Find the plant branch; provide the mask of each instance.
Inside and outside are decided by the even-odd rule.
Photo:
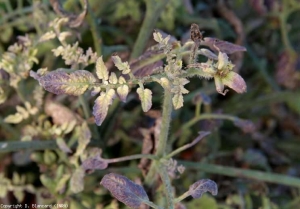
[[[167,202],[167,208],[170,209],[174,209],[174,201],[173,192],[169,176],[165,166],[166,165],[160,164],[158,169],[157,169],[159,173],[165,189],[165,193]]]
[[[145,158],[153,160],[158,160],[158,159],[155,155],[147,154],[135,154],[137,155],[133,155],[117,158],[107,159],[103,159],[105,162],[110,163],[116,163],[126,161],[138,159]]]
[[[291,177],[286,175],[279,174],[275,174],[267,172],[258,171],[246,169],[235,168],[227,166],[216,165],[203,163],[196,162],[182,161],[178,161],[178,163],[182,164],[188,169],[193,169],[200,170],[203,172],[217,174],[234,177],[246,178],[273,183],[282,184],[288,186],[296,187],[300,188],[300,179],[295,177]]]
[[[187,192],[186,192],[178,197],[179,198],[175,198],[174,202],[177,203],[181,202],[183,200],[189,196],[190,196],[190,194],[188,190]]]
[[[163,157],[165,154],[167,141],[168,139],[168,134],[171,121],[171,115],[173,106],[172,105],[172,97],[173,95],[170,89],[164,89],[164,97],[162,111],[162,119],[161,126],[158,143],[156,154],[159,158]]]
[[[138,57],[143,51],[151,34],[158,19],[161,13],[165,7],[169,0],[146,0],[146,12],[144,20],[139,33],[138,36],[137,40],[134,45],[133,51],[131,55],[131,60]]]

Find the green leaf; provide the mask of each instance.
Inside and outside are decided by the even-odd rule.
[[[98,58],[96,62],[96,72],[97,76],[99,79],[108,80],[108,72],[107,68],[104,63],[102,57],[102,56]]]
[[[107,93],[102,92],[100,96],[95,100],[95,104],[93,108],[93,114],[95,117],[95,121],[98,126],[100,126],[104,120],[107,115],[108,109],[112,102],[115,96],[115,90],[113,89],[111,89],[106,92]]]
[[[172,99],[173,104],[174,108],[174,109],[178,109],[182,107],[183,105],[183,97],[181,93],[178,93],[174,95]]]
[[[192,209],[218,209],[218,206],[216,200],[212,197],[208,195],[204,194],[200,199],[196,199],[186,204],[187,208]]]
[[[63,190],[66,186],[67,181],[70,179],[70,174],[64,174],[59,180],[56,185],[55,191],[59,192]]]
[[[127,74],[131,72],[130,66],[129,66],[128,62],[122,62],[121,58],[118,56],[112,56],[112,59],[116,67],[121,71],[122,71],[122,74]]]
[[[90,85],[96,82],[94,75],[87,71],[83,70],[78,70],[70,74],[67,73],[61,70],[57,70],[48,73],[45,75],[38,78],[40,85],[44,87],[44,89],[55,94],[66,94],[71,95],[78,96],[82,94],[87,90]]]
[[[146,112],[151,108],[152,104],[152,94],[151,90],[148,89],[144,89],[140,87],[137,90],[137,92],[142,103],[142,108],[144,112]]]
[[[71,178],[70,183],[70,187],[71,191],[75,193],[79,193],[79,192],[83,191],[84,187],[84,179],[85,171],[80,167],[76,169]]]
[[[44,174],[43,173],[40,177],[40,179],[43,185],[47,188],[52,192],[56,191],[55,190],[56,185],[54,181],[55,180],[49,177]]]

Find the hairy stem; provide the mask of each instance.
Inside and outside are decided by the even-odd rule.
[[[166,198],[167,202],[167,208],[170,209],[174,209],[174,201],[173,192],[170,179],[168,175],[167,169],[166,169],[165,165],[161,164],[158,169],[161,179],[164,185]]]
[[[134,45],[133,51],[131,55],[131,59],[137,58],[143,51],[151,34],[158,19],[165,6],[168,2],[170,0],[146,0],[146,8],[147,6],[145,18],[141,27],[137,40]]]
[[[159,136],[158,147],[157,146],[156,156],[158,156],[160,158],[164,156],[165,154],[167,141],[168,139],[168,134],[171,121],[172,105],[172,98],[173,94],[171,93],[170,89],[165,89],[164,93],[164,97],[162,111],[162,117],[161,128]]]

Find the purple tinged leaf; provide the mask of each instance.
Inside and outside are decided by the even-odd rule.
[[[221,78],[223,84],[229,87],[238,93],[242,93],[246,92],[247,88],[246,84],[243,78],[238,74],[233,71],[230,71],[225,77]]]
[[[199,198],[206,192],[210,192],[211,194],[215,196],[218,192],[218,188],[216,183],[213,181],[209,179],[203,179],[196,182],[189,187],[189,193],[194,199]]]
[[[60,70],[56,70],[48,73],[45,75],[38,78],[38,80],[41,86],[46,90],[55,94],[64,94],[73,95],[77,96],[82,94],[86,91],[90,84],[91,84],[97,81],[96,80],[94,76],[90,72],[83,70],[78,70],[70,74]],[[32,74],[32,76],[36,77],[37,78],[36,76]]]
[[[95,157],[86,158],[88,159],[84,160],[82,164],[82,168],[86,170],[103,170],[107,168],[108,164],[106,161],[99,156],[93,156]]]
[[[111,89],[106,92],[102,92],[100,96],[95,100],[95,103],[93,107],[93,114],[95,117],[95,121],[98,126],[100,126],[104,120],[107,115],[108,109],[112,102],[115,96],[115,90],[113,89]]]
[[[247,51],[245,47],[238,45],[225,41],[220,40],[216,38],[207,37],[203,39],[205,40],[199,43],[202,45],[207,46],[213,50],[217,50],[227,54],[231,54],[240,51]]]
[[[145,201],[149,201],[149,199],[143,187],[135,183],[124,176],[112,173],[111,173],[104,176],[100,183],[102,185],[110,191],[115,198],[122,202],[129,207],[134,208],[139,208],[141,204]]]

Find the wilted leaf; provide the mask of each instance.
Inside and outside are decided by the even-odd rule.
[[[122,102],[126,102],[126,99],[129,92],[129,87],[127,85],[123,85],[117,88],[117,93],[120,98]]]
[[[142,89],[140,86],[137,90],[137,92],[142,103],[142,108],[144,112],[146,112],[151,108],[152,104],[152,92],[148,89]]]
[[[80,167],[75,170],[75,171],[72,175],[70,182],[70,187],[71,191],[75,193],[79,193],[79,192],[83,191],[84,187],[84,179],[85,171]]]
[[[69,123],[71,123],[74,121],[79,122],[77,121],[81,121],[81,118],[68,108],[65,106],[61,104],[48,99],[45,104],[44,110],[47,115],[52,117],[52,120],[54,124],[61,125]]]
[[[86,0],[82,1],[84,2],[84,8],[83,12],[78,15],[71,14],[63,10],[62,6],[58,0],[50,0],[50,2],[55,12],[62,17],[66,17],[69,19],[68,24],[69,26],[73,28],[78,27],[81,25],[87,13],[88,3],[88,1]]]
[[[112,59],[116,67],[121,71],[122,71],[122,74],[127,74],[131,71],[128,62],[122,62],[121,58],[118,56],[112,56]]]
[[[86,91],[90,84],[91,84],[97,81],[96,80],[94,76],[90,72],[83,70],[78,70],[70,74],[68,74],[65,72],[60,70],[56,70],[48,73],[45,75],[38,78],[38,80],[41,86],[43,86],[45,90],[49,91],[55,94],[66,94],[73,95],[77,96],[82,94]]]
[[[77,156],[81,155],[90,141],[91,137],[91,132],[86,122],[85,122],[81,125],[82,126],[77,128],[77,132],[79,136],[78,140],[78,144],[77,149],[75,155]]]
[[[183,97],[181,93],[178,93],[174,95],[172,99],[173,104],[174,108],[174,109],[178,109],[182,107],[183,105]]]
[[[143,187],[137,184],[125,177],[121,175],[111,173],[104,176],[100,183],[102,185],[110,191],[115,198],[122,202],[126,205],[132,208],[139,208],[140,206],[144,201],[144,200],[149,201],[149,199]]]
[[[209,179],[204,179],[196,182],[189,187],[189,193],[192,197],[196,199],[196,198],[200,198],[205,192],[209,192],[213,195],[217,195],[218,191],[218,189],[217,184],[213,181]]]
[[[100,126],[107,115],[108,109],[109,107],[112,103],[113,99],[115,96],[115,90],[113,89],[111,89],[106,92],[107,93],[102,92],[100,96],[95,100],[95,104],[93,107],[93,114],[95,117],[95,121],[98,126]]]
[[[108,72],[107,68],[104,63],[103,60],[102,56],[98,58],[96,62],[96,72],[97,76],[99,79],[108,80]]]
[[[227,54],[231,54],[240,51],[247,51],[245,47],[238,45],[225,41],[220,40],[216,38],[206,37],[205,36],[204,41],[200,42],[201,45],[204,45],[209,47],[213,50],[218,50],[222,52]]]
[[[94,156],[96,157],[92,157],[88,158],[82,162],[82,168],[86,170],[98,170],[96,169],[101,170],[106,169],[108,165],[107,161],[103,160],[100,156]]]

